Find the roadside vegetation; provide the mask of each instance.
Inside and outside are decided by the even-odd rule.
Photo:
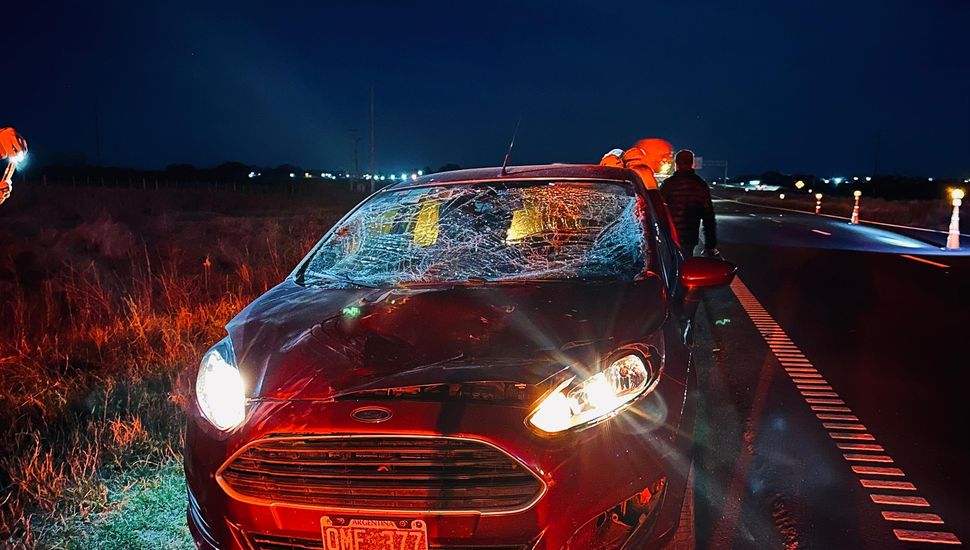
[[[280,281],[309,248],[359,197],[337,192],[252,190],[232,192],[197,189],[178,191],[23,186],[0,210],[0,528],[0,547],[129,548],[178,548],[188,544],[181,465],[183,414],[200,355],[224,334],[224,324],[251,300]]]

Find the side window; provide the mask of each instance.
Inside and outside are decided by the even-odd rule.
[[[671,226],[665,204],[658,192],[648,191],[651,215],[651,222],[654,227],[655,241],[654,246],[667,287],[672,290],[678,286],[679,268],[682,256],[674,237],[671,233]]]

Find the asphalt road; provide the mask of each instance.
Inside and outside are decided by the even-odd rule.
[[[740,266],[739,284],[706,295],[698,337],[715,351],[698,358],[702,397],[696,436],[698,447],[695,463],[698,548],[930,548],[956,540],[970,543],[970,357],[970,254],[946,252],[926,242],[878,228],[853,226],[836,219],[718,201],[718,230],[722,255]]]

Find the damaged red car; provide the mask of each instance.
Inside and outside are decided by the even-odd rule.
[[[187,427],[185,458],[189,527],[199,548],[369,550],[646,548],[664,541],[677,527],[690,468],[696,379],[691,360],[692,330],[690,301],[700,287],[728,284],[736,268],[709,257],[682,260],[662,199],[626,169],[581,164],[467,170],[432,175],[384,188],[356,207],[329,231],[288,278],[245,308],[227,327],[228,335],[202,357]]]

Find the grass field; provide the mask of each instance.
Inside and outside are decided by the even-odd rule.
[[[360,197],[335,193],[310,192],[142,190],[23,186],[0,210],[0,415],[0,547],[85,548],[179,548],[189,544],[183,517],[185,498],[181,470],[183,412],[201,353],[224,335],[224,324],[251,300],[281,280],[322,234]]]

